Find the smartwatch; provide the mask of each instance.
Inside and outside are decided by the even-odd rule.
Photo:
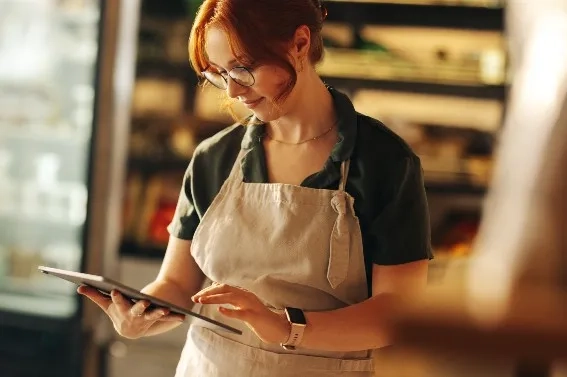
[[[283,343],[281,345],[284,349],[289,350],[295,350],[297,346],[301,343],[303,336],[305,328],[307,324],[305,316],[302,310],[297,308],[287,307],[285,309],[286,317],[290,324],[290,333],[287,340]]]

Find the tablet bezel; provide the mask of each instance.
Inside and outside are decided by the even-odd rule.
[[[183,308],[161,299],[143,293],[135,289],[103,276],[77,272],[73,271],[59,269],[45,266],[38,266],[38,270],[46,274],[68,281],[77,285],[84,285],[92,287],[107,295],[114,289],[118,291],[127,298],[134,301],[141,300],[147,300],[152,305],[156,307],[163,307],[168,309],[173,313],[192,316],[217,326],[224,330],[232,332],[242,336],[242,331],[218,321],[207,317],[195,312]]]

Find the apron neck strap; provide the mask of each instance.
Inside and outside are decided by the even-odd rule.
[[[244,157],[247,153],[244,149],[240,149],[239,153],[232,167],[229,177],[232,180],[236,179],[237,180],[241,180],[243,179],[242,166],[242,161]]]
[[[341,191],[345,191],[346,187],[346,182],[347,182],[350,164],[350,159],[346,160],[341,163],[341,179],[339,185],[339,190]]]
[[[247,151],[241,149],[232,167],[231,171],[229,175],[230,180],[242,181],[243,177],[242,170],[242,161],[244,157],[247,153]],[[346,160],[341,163],[341,178],[339,184],[339,191],[345,191],[347,182],[350,165],[350,160]]]

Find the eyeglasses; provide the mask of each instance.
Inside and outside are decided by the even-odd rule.
[[[255,84],[255,79],[253,75],[248,68],[244,67],[234,67],[228,72],[221,73],[208,71],[208,70],[201,72],[204,77],[213,85],[219,89],[226,90],[228,86],[228,80],[229,78],[238,84],[245,87],[249,87]]]

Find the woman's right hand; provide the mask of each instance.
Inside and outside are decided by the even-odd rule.
[[[111,320],[117,333],[125,338],[136,339],[145,336],[153,327],[160,326],[167,326],[172,328],[184,321],[185,316],[177,314],[170,314],[168,309],[164,308],[158,308],[148,311],[149,301],[143,300],[133,303],[117,291],[112,291],[110,298],[100,292],[96,289],[86,286],[80,286],[77,290],[78,293],[84,295],[100,307],[108,316]]]

